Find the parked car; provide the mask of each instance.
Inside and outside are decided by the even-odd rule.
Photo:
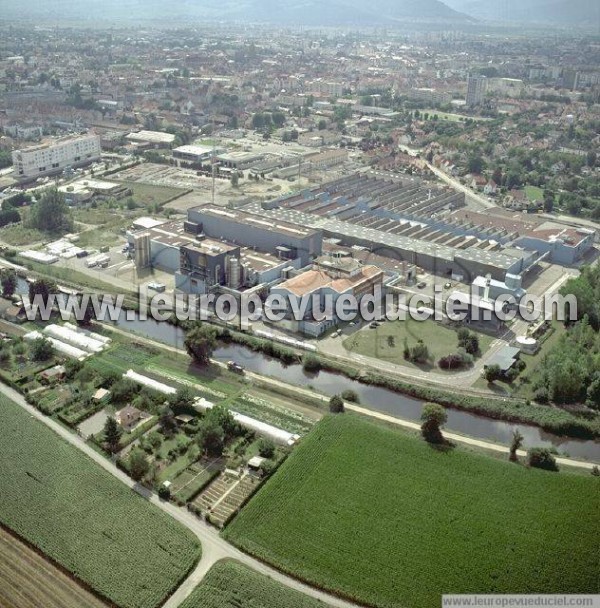
[[[228,361],[227,366],[228,369],[233,372],[243,374],[245,371],[243,367],[241,365],[234,361]]]
[[[152,283],[148,283],[148,289],[155,291],[159,293],[162,293],[166,291],[166,285],[156,282],[150,282]]]

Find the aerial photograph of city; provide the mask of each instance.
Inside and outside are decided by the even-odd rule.
[[[600,607],[600,0],[0,0],[0,608],[349,608]]]

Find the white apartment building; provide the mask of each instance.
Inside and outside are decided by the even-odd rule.
[[[70,166],[76,167],[100,160],[101,152],[100,137],[92,134],[68,137],[52,140],[44,143],[19,150],[13,151],[12,156],[15,174],[18,178],[23,179],[35,178],[58,173]]]
[[[484,101],[487,90],[488,81],[486,77],[481,75],[474,75],[472,76],[468,76],[467,83],[466,105],[470,107],[480,105]]]

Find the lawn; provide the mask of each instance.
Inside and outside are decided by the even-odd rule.
[[[538,352],[534,355],[530,355],[522,353],[520,357],[526,364],[526,368],[521,375],[529,378],[530,382],[523,384],[519,384],[516,393],[519,397],[530,398],[534,397],[532,387],[537,371],[545,357],[557,346],[562,336],[566,331],[565,327],[561,322],[554,321],[548,335],[542,343]]]
[[[7,226],[0,229],[0,241],[9,245],[19,247],[41,242],[46,242],[50,240],[48,236],[37,230],[29,228],[25,228],[22,224],[16,224],[11,226]]]
[[[410,348],[415,346],[420,338],[425,343],[435,364],[442,357],[457,351],[458,345],[457,330],[444,326],[432,320],[421,321],[408,318],[403,321],[388,321],[375,329],[365,328],[344,340],[343,345],[347,350],[369,357],[386,361],[399,365],[416,366],[412,363],[404,359],[403,352],[405,338]],[[482,333],[476,333],[479,339],[481,352],[485,352],[490,346],[494,338]]]
[[[538,201],[539,202],[543,201],[543,190],[540,188],[535,186],[527,185],[524,189],[527,197],[530,202]]]
[[[378,607],[428,608],[439,605],[441,593],[598,593],[599,560],[597,538],[600,533],[598,480],[590,476],[544,472],[456,448],[450,452],[434,450],[420,439],[347,414],[323,419],[226,529],[224,536],[242,549],[309,582]]]
[[[3,465],[0,480],[0,521],[100,593],[122,608],[153,608],[159,606],[194,566],[200,556],[200,547],[192,533],[111,476],[74,447],[62,440],[49,429],[6,398],[0,396],[0,459]]]
[[[209,571],[202,582],[184,602],[180,608],[324,608],[324,604],[299,592],[286,587],[261,574],[255,572],[240,563],[228,560],[224,560],[215,564]]]
[[[126,185],[132,192],[132,197],[136,204],[147,209],[150,208],[161,207],[175,199],[187,193],[189,190],[173,187],[147,184],[129,181],[119,181],[119,183]]]

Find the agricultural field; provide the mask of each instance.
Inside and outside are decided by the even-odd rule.
[[[64,442],[49,429],[31,418],[26,412],[4,397],[0,397],[0,458],[3,464],[0,479],[0,521],[101,594],[123,608],[153,608],[159,606],[194,566],[200,555],[200,547],[193,534],[123,485],[72,446]]]
[[[180,608],[325,608],[324,604],[297,591],[287,588],[267,577],[253,571],[237,562],[227,560],[216,563],[207,574],[202,582],[184,602]]]
[[[369,605],[388,608],[406,606],[425,608],[439,604],[441,593],[597,593],[599,589],[597,539],[600,532],[598,513],[598,479],[591,476],[546,472],[456,448],[448,452],[433,449],[420,439],[348,414],[322,419],[226,529],[224,536],[244,550],[300,578]]]
[[[0,527],[0,605],[4,608],[59,608],[106,608],[107,604],[97,598],[39,554],[28,546]]]

